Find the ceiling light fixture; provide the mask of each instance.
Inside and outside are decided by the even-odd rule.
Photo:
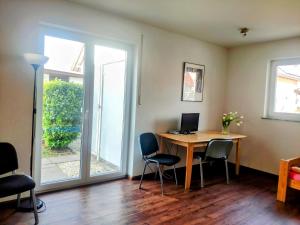
[[[246,37],[248,32],[249,32],[249,28],[245,27],[241,28],[239,28],[239,30],[243,37]]]

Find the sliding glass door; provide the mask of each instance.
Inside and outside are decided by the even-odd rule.
[[[43,44],[44,54],[50,58],[45,67],[40,89],[39,113],[40,123],[36,126],[39,131],[36,146],[36,168],[35,174],[38,178],[40,190],[54,189],[77,185],[124,176],[126,172],[126,152],[128,140],[128,132],[129,108],[130,96],[128,88],[130,84],[128,77],[130,73],[129,59],[130,53],[130,47],[116,42],[106,42],[88,37],[76,37],[76,35],[57,35],[57,31],[43,34]]]

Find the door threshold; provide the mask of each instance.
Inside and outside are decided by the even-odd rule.
[[[124,175],[120,176],[113,178],[101,180],[92,180],[87,182],[74,184],[68,185],[63,186],[65,187],[56,187],[42,190],[38,190],[37,189],[36,194],[41,195],[39,194],[44,194],[49,193],[62,191],[74,189],[83,187],[106,183],[116,181],[116,180],[127,179],[128,177],[128,175]]]

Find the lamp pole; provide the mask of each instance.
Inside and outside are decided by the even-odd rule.
[[[34,148],[35,138],[36,118],[36,106],[37,84],[37,72],[41,65],[43,65],[47,62],[49,58],[45,56],[39,54],[29,53],[25,53],[24,56],[25,60],[33,67],[34,71],[34,78],[33,99],[32,120],[31,146],[30,165],[30,175],[32,178],[33,174],[33,158]],[[24,201],[19,209],[23,211],[32,211],[33,209],[33,205],[30,197],[30,200]],[[37,198],[36,199],[36,203],[37,209],[41,209],[44,205],[44,202]]]
[[[33,155],[35,136],[36,118],[36,86],[36,81],[37,71],[40,66],[41,65],[35,64],[31,64],[34,70],[34,82],[33,99],[33,103],[32,120],[32,127],[31,144],[31,148],[30,165],[30,175],[32,178],[33,174]]]

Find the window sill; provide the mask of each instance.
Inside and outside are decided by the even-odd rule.
[[[270,120],[282,121],[289,122],[293,122],[300,123],[300,120],[290,119],[285,119],[275,118],[266,116],[262,116],[264,117],[261,117],[261,119]]]

